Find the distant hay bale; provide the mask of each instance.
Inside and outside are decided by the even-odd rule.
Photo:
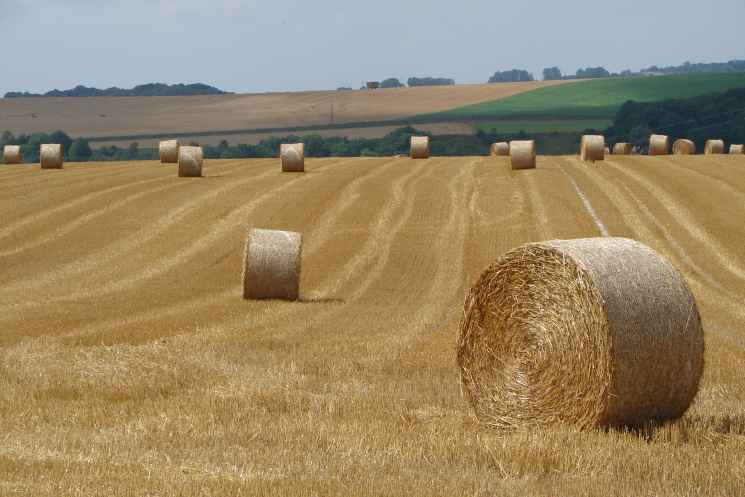
[[[709,139],[706,143],[704,153],[707,154],[724,154],[724,144],[723,140],[715,139]]]
[[[657,252],[639,242],[622,238],[592,238],[528,243],[501,256],[481,274],[466,297],[456,357],[464,393],[479,421],[497,427],[542,426],[563,422],[581,427],[633,425],[646,420],[659,421],[681,417],[697,393],[704,362],[703,331],[695,302],[679,272]]]
[[[649,155],[668,155],[669,147],[669,137],[666,135],[661,135],[653,134],[650,136],[649,149]]]
[[[304,161],[305,157],[304,152],[304,143],[294,143],[292,144],[281,144],[280,148],[281,168],[282,172],[304,172]]]
[[[179,158],[179,145],[178,140],[173,140],[159,141],[159,154],[161,163],[177,163]]]
[[[604,154],[606,155],[610,155],[611,153],[609,147],[604,147]]]
[[[605,141],[603,135],[583,135],[581,139],[580,149],[582,161],[588,161],[593,162],[596,160],[604,160],[605,148]]]
[[[632,147],[630,143],[620,142],[614,145],[613,151],[613,155],[632,155]]]
[[[40,144],[40,164],[42,169],[59,169],[63,168],[63,149],[61,144]]]
[[[531,169],[536,167],[535,152],[535,142],[532,140],[515,140],[509,142],[511,168],[514,170],[523,169]]]
[[[21,146],[17,145],[5,145],[3,149],[3,163],[7,165],[14,164],[20,164],[22,161],[22,153]]]
[[[730,147],[729,154],[745,154],[745,146],[742,144],[732,144]]]
[[[674,155],[695,155],[695,144],[691,140],[687,139],[679,139],[674,142],[672,147]]]
[[[429,136],[412,136],[410,143],[410,159],[424,159],[429,158]]]
[[[299,283],[302,239],[299,233],[284,231],[257,229],[249,229],[247,238],[243,282],[243,298],[248,299],[272,299],[295,300],[299,299]]]
[[[198,177],[202,176],[203,148],[194,146],[180,146],[178,149],[178,163],[179,167],[178,172],[178,177]]]
[[[491,144],[490,155],[493,156],[510,156],[509,150],[510,152],[509,144],[506,142],[499,142]]]

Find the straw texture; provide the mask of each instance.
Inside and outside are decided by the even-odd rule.
[[[593,162],[596,160],[604,160],[605,148],[605,143],[603,135],[583,135],[581,139],[580,149],[582,161],[588,161]]]
[[[243,282],[243,297],[247,299],[274,299],[295,300],[299,299],[299,283],[302,239],[301,234],[293,232],[258,229],[249,229],[247,238]]]
[[[653,134],[650,136],[649,151],[649,155],[668,155],[669,147],[669,137],[666,135],[659,135]]]
[[[161,163],[177,163],[179,158],[179,145],[178,140],[173,140],[159,141],[159,154]]]
[[[511,167],[513,170],[522,169],[531,169],[536,167],[535,152],[535,144],[533,140],[517,140],[509,142]]]
[[[730,147],[729,154],[745,154],[745,146],[742,144],[732,144]]]
[[[709,139],[706,143],[704,153],[707,154],[724,154],[724,144],[723,140],[715,139]]]
[[[7,165],[14,164],[20,164],[22,161],[22,153],[21,146],[17,145],[5,145],[3,149],[3,163]]]
[[[498,258],[474,283],[465,301],[457,354],[463,392],[481,423],[503,428],[568,423],[581,427],[633,425],[642,421],[674,419],[682,415],[695,397],[703,368],[704,337],[696,304],[679,272],[659,254],[641,243],[622,238],[594,238],[571,240],[559,240],[523,245]]]
[[[59,169],[63,168],[63,149],[61,144],[40,144],[40,164],[42,169]]]
[[[695,155],[695,144],[691,140],[687,139],[677,139],[673,144],[673,155]]]
[[[632,155],[632,147],[630,143],[620,142],[614,145],[613,151],[613,155]]]
[[[429,136],[412,136],[410,143],[410,157],[413,159],[424,159],[429,158]]]
[[[280,144],[281,169],[284,172],[304,172],[304,143],[295,143],[293,144]]]
[[[509,144],[506,142],[500,142],[491,144],[490,155],[493,156],[509,156]]]
[[[198,177],[202,176],[203,148],[194,146],[180,146],[178,150],[178,163],[179,167],[178,172],[178,177]]]

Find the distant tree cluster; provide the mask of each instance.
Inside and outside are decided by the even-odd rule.
[[[532,74],[525,70],[512,69],[508,71],[498,71],[494,73],[494,75],[489,78],[488,83],[507,82],[515,82],[534,81],[534,78]]]
[[[380,82],[379,88],[385,88],[402,87],[406,86],[397,78],[388,78]]]
[[[659,67],[655,65],[645,69],[640,69],[640,73],[646,72],[672,74],[704,74],[730,72],[741,72],[745,71],[745,60],[739,60],[735,59],[724,63],[694,63],[686,62],[679,66],[675,66]]]
[[[169,85],[160,83],[151,83],[149,84],[138,85],[131,89],[122,89],[114,87],[106,89],[100,89],[79,85],[72,89],[68,90],[54,90],[41,94],[35,94],[27,92],[9,92],[4,95],[4,98],[34,97],[84,97],[139,96],[173,96],[180,95],[184,96],[199,95],[227,94],[232,92],[226,92],[204,84],[198,83],[186,85],[182,84]]]
[[[425,86],[454,85],[455,83],[454,79],[444,78],[436,78],[428,77],[420,78],[416,77],[412,77],[407,80],[408,87]]]

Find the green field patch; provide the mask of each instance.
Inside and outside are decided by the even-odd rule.
[[[512,133],[517,133],[521,131],[528,133],[573,132],[581,132],[587,129],[594,129],[600,131],[612,125],[612,120],[584,120],[565,119],[561,120],[520,120],[488,121],[475,123],[476,130],[488,133],[497,133],[501,134]]]

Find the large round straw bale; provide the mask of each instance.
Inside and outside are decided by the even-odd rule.
[[[159,154],[161,163],[177,163],[179,158],[179,145],[178,140],[174,139],[174,140],[159,141]]]
[[[509,156],[509,144],[506,142],[500,142],[491,144],[490,155],[493,156]]]
[[[672,147],[674,155],[695,155],[695,144],[691,140],[687,139],[679,139],[674,142]]]
[[[600,135],[583,135],[581,139],[580,150],[581,148],[581,160],[594,162],[596,160],[604,160],[605,146],[604,136]]]
[[[732,144],[729,150],[729,154],[745,154],[745,146],[742,144]]]
[[[412,136],[410,142],[410,157],[413,159],[424,159],[429,158],[429,136]]]
[[[40,162],[42,170],[43,169],[63,168],[63,149],[61,144],[40,144]]]
[[[3,149],[3,163],[7,165],[12,164],[20,164],[22,161],[22,151],[20,145],[5,145]]]
[[[179,167],[178,172],[178,177],[198,177],[202,176],[203,148],[194,146],[180,146],[178,149],[178,163]]]
[[[513,170],[520,169],[530,169],[536,167],[535,152],[535,142],[532,140],[515,140],[509,142],[511,167]]]
[[[284,172],[304,172],[304,143],[294,143],[292,144],[280,144],[281,169]]]
[[[707,154],[724,154],[724,144],[723,140],[715,139],[709,139],[706,143],[704,153]]]
[[[613,155],[632,155],[632,147],[630,143],[623,142],[619,142],[614,145],[613,151]]]
[[[474,283],[465,301],[457,357],[464,392],[480,422],[499,427],[568,423],[584,427],[633,425],[645,420],[663,420],[681,417],[695,397],[703,368],[703,331],[695,302],[679,272],[657,252],[638,242],[620,237],[548,241],[524,245],[499,257]]]
[[[653,134],[650,136],[649,149],[649,155],[668,155],[669,147],[669,137],[666,135],[661,135]]]
[[[297,300],[299,296],[299,283],[302,239],[300,234],[295,232],[257,229],[249,229],[247,239],[243,280],[243,296],[247,299],[274,299]]]

